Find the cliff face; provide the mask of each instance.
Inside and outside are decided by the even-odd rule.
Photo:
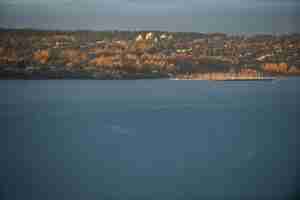
[[[287,63],[268,63],[264,64],[262,68],[265,72],[272,73],[284,73],[284,74],[288,72],[288,67]]]
[[[49,50],[39,50],[35,52],[34,52],[33,56],[33,60],[37,62],[42,64],[46,64],[48,62],[49,58]]]
[[[293,66],[289,69],[288,73],[291,74],[299,75],[300,73],[300,68],[298,68],[294,66]]]
[[[255,70],[251,69],[243,69],[238,72],[221,72],[201,73],[195,73],[191,74],[179,75],[178,74],[177,79],[199,80],[254,80],[263,79],[263,78],[262,74]]]

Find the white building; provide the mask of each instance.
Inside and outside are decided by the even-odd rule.
[[[137,36],[136,41],[142,41],[143,40],[143,36],[141,34]]]
[[[153,34],[154,33],[150,32],[146,34],[146,38],[144,39],[148,40],[152,40],[153,38]]]
[[[172,34],[171,36],[170,34],[168,37],[168,40],[172,40],[173,38]]]
[[[162,40],[167,38],[167,35],[166,34],[162,34],[160,37],[161,40],[162,38]]]

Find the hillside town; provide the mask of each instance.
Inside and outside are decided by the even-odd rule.
[[[180,33],[153,31],[49,31],[22,29],[17,30],[5,29],[0,29],[0,79],[7,79],[14,78],[29,79],[50,78],[48,79],[76,78],[99,79],[129,79],[152,78],[176,78],[180,77],[191,78],[197,77],[202,80],[226,79],[230,77],[241,77],[245,79],[258,78],[266,76],[287,76],[300,75],[300,34],[269,35],[265,34],[249,35],[232,35],[221,33]]]

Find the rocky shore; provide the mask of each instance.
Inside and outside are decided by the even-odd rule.
[[[44,79],[77,79],[112,80],[124,80],[147,79],[153,79],[166,78],[170,78],[170,74],[160,73],[134,73],[120,72],[100,71],[96,71],[74,70],[71,71],[67,70],[41,70],[29,71],[20,69],[18,70],[0,70],[0,80],[7,79],[23,79],[27,80]]]

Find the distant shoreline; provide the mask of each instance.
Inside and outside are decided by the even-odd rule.
[[[238,79],[240,78],[234,79],[214,79],[216,80],[212,79],[169,79],[172,80],[184,80],[199,81],[233,81],[231,82],[238,81],[272,81],[278,79],[277,77],[270,77],[268,78],[260,78],[244,79]]]
[[[207,81],[270,81],[278,79],[282,77],[300,77],[298,76],[288,76],[290,75],[282,76],[273,76],[251,77],[238,77],[240,76],[232,77],[224,77],[220,78],[212,77],[201,78],[197,77],[171,76],[166,75],[168,74],[127,74],[123,76],[116,76],[104,74],[96,76],[92,74],[68,73],[70,74],[64,75],[60,74],[58,77],[52,74],[23,74],[22,73],[16,74],[0,74],[0,80],[152,80],[156,79],[177,80],[181,80],[202,81],[200,80]]]
[[[67,32],[24,30],[12,30],[0,29],[0,79],[72,79],[119,80],[152,79],[169,78],[207,80],[260,79],[271,75],[279,76],[300,75],[300,35],[278,35],[233,36],[218,32],[208,34],[194,33],[142,31],[130,32],[89,32],[83,31]]]

